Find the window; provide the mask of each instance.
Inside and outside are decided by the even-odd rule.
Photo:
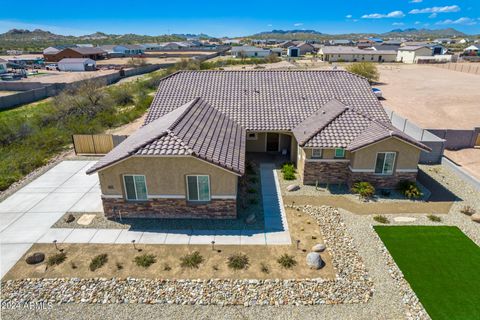
[[[389,175],[393,174],[393,172],[395,161],[396,154],[393,152],[380,152],[382,153],[377,153],[377,155],[375,167],[375,173],[378,174]]]
[[[257,140],[258,138],[258,137],[257,133],[247,133],[247,140]]]
[[[335,151],[334,157],[337,158],[344,158],[345,156],[345,150],[342,148],[336,148]]]
[[[127,200],[147,200],[147,192],[145,176],[143,175],[123,175],[126,197]]]
[[[322,157],[322,149],[318,149],[318,148],[316,149],[312,149],[312,159],[321,159]]]
[[[205,175],[191,175],[187,177],[187,197],[188,201],[210,201],[210,187],[209,176]]]

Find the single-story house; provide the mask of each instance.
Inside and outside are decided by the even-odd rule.
[[[78,47],[75,45],[59,45],[55,46],[51,46],[44,49],[42,53],[45,55],[53,55],[58,53],[63,50],[67,48],[73,48]]]
[[[96,61],[88,58],[64,58],[58,62],[58,69],[61,71],[95,71],[96,69]]]
[[[470,46],[464,49],[464,55],[471,56],[475,56],[479,55],[480,51],[480,45],[470,45]]]
[[[334,39],[329,41],[329,44],[333,46],[350,46],[354,45],[354,42],[352,40],[346,39]]]
[[[1,58],[0,59],[0,74],[6,73],[7,71],[7,65],[8,61]]]
[[[326,46],[321,48],[318,53],[323,61],[336,62],[357,62],[361,61],[380,62],[394,62],[397,55],[396,51],[392,50],[372,50],[360,49],[355,47],[339,46]]]
[[[300,54],[303,55],[310,53],[314,53],[316,52],[316,48],[311,44],[306,42],[302,42],[296,45],[296,47],[300,49]]]
[[[232,56],[236,58],[243,57],[266,57],[270,55],[272,50],[260,48],[252,46],[235,46],[237,47],[232,47],[231,52]]]
[[[419,56],[433,56],[432,48],[428,46],[404,46],[399,48],[397,54],[396,61],[406,63],[416,63]]]
[[[232,218],[236,216],[239,178],[245,174],[245,161],[249,154],[269,154],[294,163],[304,184],[329,183],[350,185],[357,181],[368,181],[381,188],[393,188],[402,180],[416,181],[420,151],[430,149],[393,126],[383,107],[373,93],[367,79],[342,70],[296,71],[179,71],[162,79],[143,126],[87,170],[88,175],[98,173],[105,215],[110,218],[122,217],[203,218]]]
[[[470,39],[466,38],[463,38],[459,40],[458,43],[461,44],[466,44],[470,42]]]
[[[43,53],[46,62],[57,62],[65,58],[88,58],[94,60],[98,60],[107,58],[107,52],[97,47],[82,47],[80,48],[76,47],[71,48],[66,48],[57,52],[47,53]]]
[[[441,39],[437,39],[433,40],[433,43],[442,44],[454,44],[456,43],[456,39],[446,38],[439,38]]]
[[[137,45],[103,45],[98,47],[111,55],[128,56],[141,55],[143,54],[145,50],[143,46]]]
[[[300,57],[301,55],[300,48],[299,48],[295,46],[289,46],[287,50],[287,56],[290,57]]]
[[[292,46],[296,46],[298,42],[296,41],[285,41],[281,43],[278,46],[282,48],[286,49]]]

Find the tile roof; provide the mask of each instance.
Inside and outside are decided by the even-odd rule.
[[[246,133],[244,129],[215,108],[211,107],[204,99],[196,98],[191,101],[142,127],[115,148],[86,172],[90,174],[121,160],[134,155],[141,156],[186,155],[193,156],[214,164],[241,175],[244,173],[245,155],[245,145]]]
[[[340,46],[326,46],[321,49],[323,54],[362,54],[366,55],[373,54],[389,54],[393,55],[396,54],[396,50],[370,50],[360,49],[356,47]]]
[[[161,80],[156,94],[145,122],[147,124],[180,106],[197,97],[201,97],[247,130],[264,131],[268,130],[289,131],[332,99],[337,100],[347,106],[354,107],[377,119],[388,121],[388,117],[380,103],[373,93],[369,84],[366,79],[348,72],[339,70],[299,71],[270,71],[181,71],[173,74]]]
[[[105,51],[98,47],[75,47],[73,48],[67,48],[82,54],[102,54],[106,53]]]

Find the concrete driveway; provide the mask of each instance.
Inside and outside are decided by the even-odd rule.
[[[1,278],[12,267],[31,246],[48,231],[53,224],[67,212],[96,212],[103,211],[102,207],[98,179],[97,175],[88,176],[85,172],[96,161],[64,161],[53,168],[0,203],[0,254],[1,258],[0,269]]]

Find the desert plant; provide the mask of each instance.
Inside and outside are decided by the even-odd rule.
[[[199,266],[204,260],[203,256],[197,251],[192,252],[194,253],[187,254],[184,256],[180,258],[181,262],[181,267],[188,268],[198,268]]]
[[[71,260],[70,265],[72,269],[77,269],[77,266],[75,262],[73,260],[72,262]]]
[[[167,263],[166,262],[163,266],[163,270],[166,271],[170,271],[171,269],[170,265]]]
[[[251,183],[256,183],[258,180],[258,178],[254,176],[250,176],[252,177],[249,177],[248,181]]]
[[[249,263],[249,259],[247,255],[241,253],[237,253],[237,254],[230,255],[228,258],[228,267],[235,270],[239,270],[248,268]]]
[[[377,222],[384,224],[386,224],[390,223],[389,219],[386,217],[382,215],[377,215],[372,218]]]
[[[295,168],[293,164],[291,163],[286,163],[282,165],[281,171],[283,175],[284,180],[295,180]]]
[[[427,217],[430,221],[435,222],[440,222],[443,220],[438,216],[434,215],[430,214],[432,215],[428,215]]]
[[[476,210],[472,207],[468,205],[464,206],[460,211],[462,211],[460,212],[466,215],[470,216],[476,213]]]
[[[249,203],[253,205],[255,205],[259,203],[258,199],[254,198],[253,198],[249,200]]]
[[[293,256],[285,253],[277,259],[277,262],[284,268],[289,269],[294,267],[297,263],[297,262]]]
[[[250,175],[254,175],[256,173],[254,167],[253,163],[249,161],[247,161],[245,165],[246,173]]]
[[[257,193],[257,190],[254,188],[248,188],[247,191],[248,193],[253,194]]]
[[[65,252],[59,252],[49,257],[47,261],[47,265],[50,266],[59,265],[65,261],[67,257]]]
[[[371,82],[378,81],[379,79],[379,73],[375,64],[371,62],[358,62],[350,64],[346,68],[346,70],[350,72],[361,76],[368,79]]]
[[[108,260],[108,255],[106,254],[102,254],[95,256],[91,261],[89,267],[90,270],[93,271],[103,266]]]
[[[137,265],[142,267],[147,268],[156,262],[156,256],[155,256],[151,254],[142,254],[144,255],[136,256],[134,260]]]
[[[218,271],[219,269],[218,265],[213,265],[212,268],[214,271]]]
[[[123,264],[119,262],[116,262],[116,266],[117,270],[122,270],[123,268]]]
[[[261,272],[267,274],[270,272],[268,265],[262,262],[260,266],[261,268]]]
[[[363,182],[358,182],[354,183],[351,189],[352,192],[357,194],[361,197],[365,199],[371,198],[375,193],[375,189],[371,183],[365,181]]]
[[[404,196],[410,199],[415,199],[419,198],[423,195],[416,183],[411,181],[405,180],[403,180],[398,183],[397,188]]]

